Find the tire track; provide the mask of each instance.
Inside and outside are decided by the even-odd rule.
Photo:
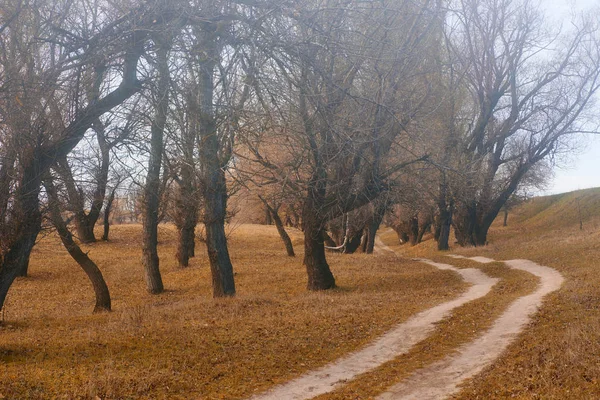
[[[535,292],[514,301],[509,307],[483,335],[471,342],[461,347],[457,355],[448,356],[443,360],[416,372],[408,378],[379,396],[380,400],[416,399],[420,400],[435,399],[445,399],[458,392],[460,383],[480,372],[498,358],[501,354],[530,321],[532,316],[538,309],[542,303],[544,296],[560,288],[564,280],[561,274],[552,268],[541,266],[529,260],[513,260],[504,262],[510,267],[530,273],[540,278],[540,284]],[[495,261],[484,257],[472,257],[471,260],[487,263]],[[454,258],[467,258],[460,256],[454,256]]]
[[[419,313],[400,324],[361,350],[357,351],[314,371],[309,372],[291,381],[275,387],[264,393],[251,397],[250,400],[294,400],[309,399],[334,390],[342,384],[358,375],[369,371],[409,351],[412,346],[426,338],[434,330],[435,324],[450,314],[452,310],[466,303],[485,296],[499,280],[488,276],[481,271],[473,268],[459,269],[447,264],[433,262],[429,260],[418,259],[441,270],[450,270],[460,274],[465,281],[473,285],[459,297],[451,301],[439,305]],[[377,239],[378,247],[387,251],[394,251]]]

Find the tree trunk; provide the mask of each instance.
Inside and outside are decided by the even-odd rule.
[[[418,216],[413,216],[409,221],[409,231],[408,233],[409,239],[411,246],[415,246],[418,242],[419,228],[419,221]]]
[[[23,244],[25,248],[22,254],[20,259],[18,261],[19,265],[18,270],[18,277],[28,277],[28,271],[30,260],[30,255],[33,248],[36,242],[38,234],[41,230],[41,223],[38,228],[37,232],[33,231],[31,233]]]
[[[431,220],[427,219],[419,228],[417,239],[417,243],[421,243],[423,241],[423,237],[426,232],[431,231]]]
[[[109,241],[110,219],[110,214],[115,197],[116,187],[111,191],[108,200],[107,198],[107,203],[105,207],[103,219],[103,232],[102,241]]]
[[[313,216],[308,217],[303,213],[304,226],[305,254],[303,262],[307,270],[308,280],[307,288],[312,291],[325,290],[330,289],[335,287],[335,280],[331,272],[325,256],[325,250],[323,236],[323,230],[318,222],[313,222]]]
[[[477,208],[474,201],[470,204],[463,205],[458,214],[453,219],[456,238],[460,247],[471,246],[475,246],[477,245],[475,237],[475,233],[477,229]]]
[[[363,235],[363,229],[362,229],[349,236],[351,237],[347,240],[346,245],[343,250],[344,255],[345,254],[354,254],[359,248],[361,243],[361,239]]]
[[[383,220],[384,215],[386,211],[387,205],[384,201],[381,201],[381,204],[376,204],[373,211],[373,215],[369,223],[368,229],[368,233],[366,249],[366,254],[373,254],[376,236],[376,234]]]
[[[268,207],[270,213],[280,236],[283,242],[286,249],[287,255],[291,257],[295,257],[295,255],[292,242],[284,227],[284,225],[276,209]]]
[[[369,238],[369,229],[366,229],[361,238],[360,247],[359,245],[360,250],[362,253],[366,253],[367,251],[368,244]]]
[[[168,54],[170,45],[161,39],[156,39],[158,77],[155,110],[155,115],[151,127],[150,155],[147,176],[144,191],[144,201],[142,261],[144,266],[146,283],[148,292],[155,294],[163,292],[164,288],[159,267],[159,257],[157,252],[160,193],[160,175],[162,160],[164,133],[167,117],[169,101],[169,77]]]
[[[190,215],[184,220],[182,225],[177,227],[178,229],[178,244],[176,256],[180,267],[189,267],[189,259],[195,256],[195,229],[197,222],[197,213],[194,208],[187,211],[191,214],[195,215]]]
[[[233,267],[229,255],[225,231],[226,191],[225,177],[222,169],[212,172],[218,175],[216,185],[205,190],[205,214],[206,242],[212,277],[213,295],[215,298],[235,295],[235,287],[233,271]]]
[[[198,222],[198,200],[194,178],[193,162],[190,157],[186,157],[185,167],[182,167],[181,179],[179,183],[179,188],[175,204],[176,208],[175,222],[178,233],[178,241],[176,257],[180,267],[185,267],[189,266],[189,259],[195,256],[195,229]]]
[[[111,300],[109,291],[101,272],[97,266],[75,242],[72,237],[72,235],[62,217],[59,206],[57,194],[51,179],[47,179],[45,185],[49,200],[50,218],[58,233],[64,246],[73,259],[75,260],[87,275],[93,287],[96,301],[93,312],[111,311]]]
[[[94,233],[94,229],[96,221],[91,219],[87,215],[75,214],[75,224],[77,231],[77,236],[81,243],[93,243],[97,241]]]
[[[508,214],[509,214],[508,208],[505,207],[504,209],[503,226],[503,227],[507,227],[508,218]]]
[[[439,235],[437,243],[438,243],[438,250],[445,251],[449,250],[449,242],[450,232],[452,221],[452,211],[446,208],[442,208],[444,209],[440,209],[439,222]]]
[[[201,188],[203,193],[205,212],[206,242],[212,277],[213,297],[235,296],[235,287],[233,269],[228,250],[224,224],[226,215],[227,199],[227,188],[225,174],[225,168],[230,159],[221,160],[219,156],[220,144],[217,134],[217,129],[213,106],[214,84],[214,71],[216,60],[219,54],[216,39],[211,32],[204,32],[204,50],[207,55],[200,63],[198,81],[200,103],[199,117],[200,139],[200,154]]]
[[[23,167],[22,176],[20,180],[20,185],[15,196],[15,218],[17,218],[19,223],[19,228],[14,238],[9,245],[9,250],[0,257],[0,309],[2,309],[9,289],[23,266],[23,260],[28,260],[32,249],[32,243],[35,243],[36,238],[41,228],[42,217],[39,208],[39,196],[41,181],[41,169],[38,154],[34,154],[30,160],[30,164]]]

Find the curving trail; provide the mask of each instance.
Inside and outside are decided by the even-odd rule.
[[[412,346],[426,338],[433,330],[435,324],[450,314],[452,310],[468,302],[485,296],[498,281],[498,279],[489,277],[480,270],[471,268],[465,269],[459,269],[447,264],[437,263],[427,260],[418,260],[443,270],[451,270],[461,275],[463,279],[473,285],[461,296],[449,302],[444,303],[419,313],[400,324],[363,349],[346,356],[317,370],[311,371],[287,383],[277,386],[262,394],[253,396],[250,400],[292,400],[309,399],[333,390],[346,381],[375,368],[408,351]],[[393,251],[378,239],[378,246],[389,251]]]
[[[410,377],[382,394],[377,398],[383,400],[398,399],[445,399],[459,391],[459,384],[465,380],[472,377],[489,365],[500,355],[523,329],[540,306],[544,296],[560,288],[564,279],[556,270],[542,266],[527,260],[504,261],[509,267],[525,271],[539,277],[541,281],[537,290],[533,293],[515,300],[487,332],[475,340],[461,347],[457,355],[452,355],[441,361],[416,372]],[[471,260],[487,263],[494,260],[474,256]],[[461,256],[453,256],[457,258],[466,258]]]

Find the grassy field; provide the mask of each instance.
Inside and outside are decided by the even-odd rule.
[[[113,299],[113,312],[92,316],[93,295],[84,274],[71,260],[54,236],[44,237],[32,255],[31,277],[18,280],[10,291],[0,332],[0,395],[7,399],[92,398],[112,399],[167,398],[239,399],[330,361],[368,342],[414,313],[457,296],[466,287],[455,274],[389,255],[328,255],[340,288],[324,293],[309,293],[306,289],[306,275],[302,264],[301,234],[291,231],[299,255],[295,258],[286,257],[274,227],[243,225],[232,233],[230,241],[238,294],[234,299],[212,300],[209,269],[204,246],[199,243],[198,256],[187,270],[177,268],[175,262],[175,232],[169,225],[161,226],[160,235],[161,266],[167,292],[157,296],[146,294],[140,258],[140,225],[114,226],[112,241],[85,247],[105,274]]]
[[[561,289],[547,298],[543,306],[527,329],[499,360],[491,367],[465,385],[463,390],[455,399],[469,400],[474,399],[600,399],[600,188],[581,191],[535,199],[523,205],[511,213],[508,227],[502,227],[499,220],[493,228],[489,238],[490,244],[484,248],[452,249],[453,253],[469,256],[481,255],[499,260],[525,258],[556,269],[562,273],[566,280]],[[434,250],[433,242],[426,242],[413,248],[396,246],[397,250],[407,256],[422,256],[450,260]],[[383,238],[388,244],[396,241],[393,233],[388,232]],[[451,264],[458,264],[457,260],[451,260]],[[580,230],[580,219],[584,229]]]
[[[33,253],[30,278],[19,279],[10,291],[0,332],[0,397],[8,399],[89,398],[114,399],[240,399],[290,379],[356,349],[421,310],[456,297],[466,287],[456,274],[411,261],[411,257],[424,256],[460,267],[476,267],[501,280],[487,296],[457,309],[452,316],[438,324],[434,334],[404,355],[317,399],[370,399],[419,368],[448,355],[486,330],[514,299],[534,291],[537,278],[497,263],[483,265],[467,260],[454,260],[435,250],[432,240],[415,247],[400,246],[393,231],[383,229],[381,239],[405,258],[387,252],[371,256],[328,254],[339,288],[325,293],[307,293],[300,232],[290,231],[299,257],[287,258],[273,226],[241,225],[229,237],[239,295],[232,299],[212,300],[206,251],[201,243],[190,268],[178,269],[174,261],[175,234],[172,226],[161,226],[161,266],[167,292],[157,296],[146,294],[140,258],[140,225],[114,226],[112,241],[85,247],[104,273],[113,297],[113,312],[92,316],[93,296],[85,277],[51,234],[43,239]],[[537,199],[522,206],[511,214],[508,227],[494,226],[488,247],[472,249],[452,248],[452,253],[487,256],[498,260],[525,258],[557,269],[567,278],[561,290],[549,296],[534,320],[495,364],[467,383],[456,399],[600,399],[600,236],[600,190],[593,190]]]

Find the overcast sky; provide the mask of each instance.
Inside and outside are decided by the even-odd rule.
[[[581,149],[566,166],[556,169],[554,181],[549,187],[547,194],[565,192],[593,187],[600,187],[600,137],[589,137],[582,141]],[[562,19],[568,24],[570,6],[574,4],[576,9],[583,10],[596,6],[600,7],[600,0],[541,0],[541,3],[548,11],[549,16],[558,20]],[[600,106],[598,112],[600,116]]]

